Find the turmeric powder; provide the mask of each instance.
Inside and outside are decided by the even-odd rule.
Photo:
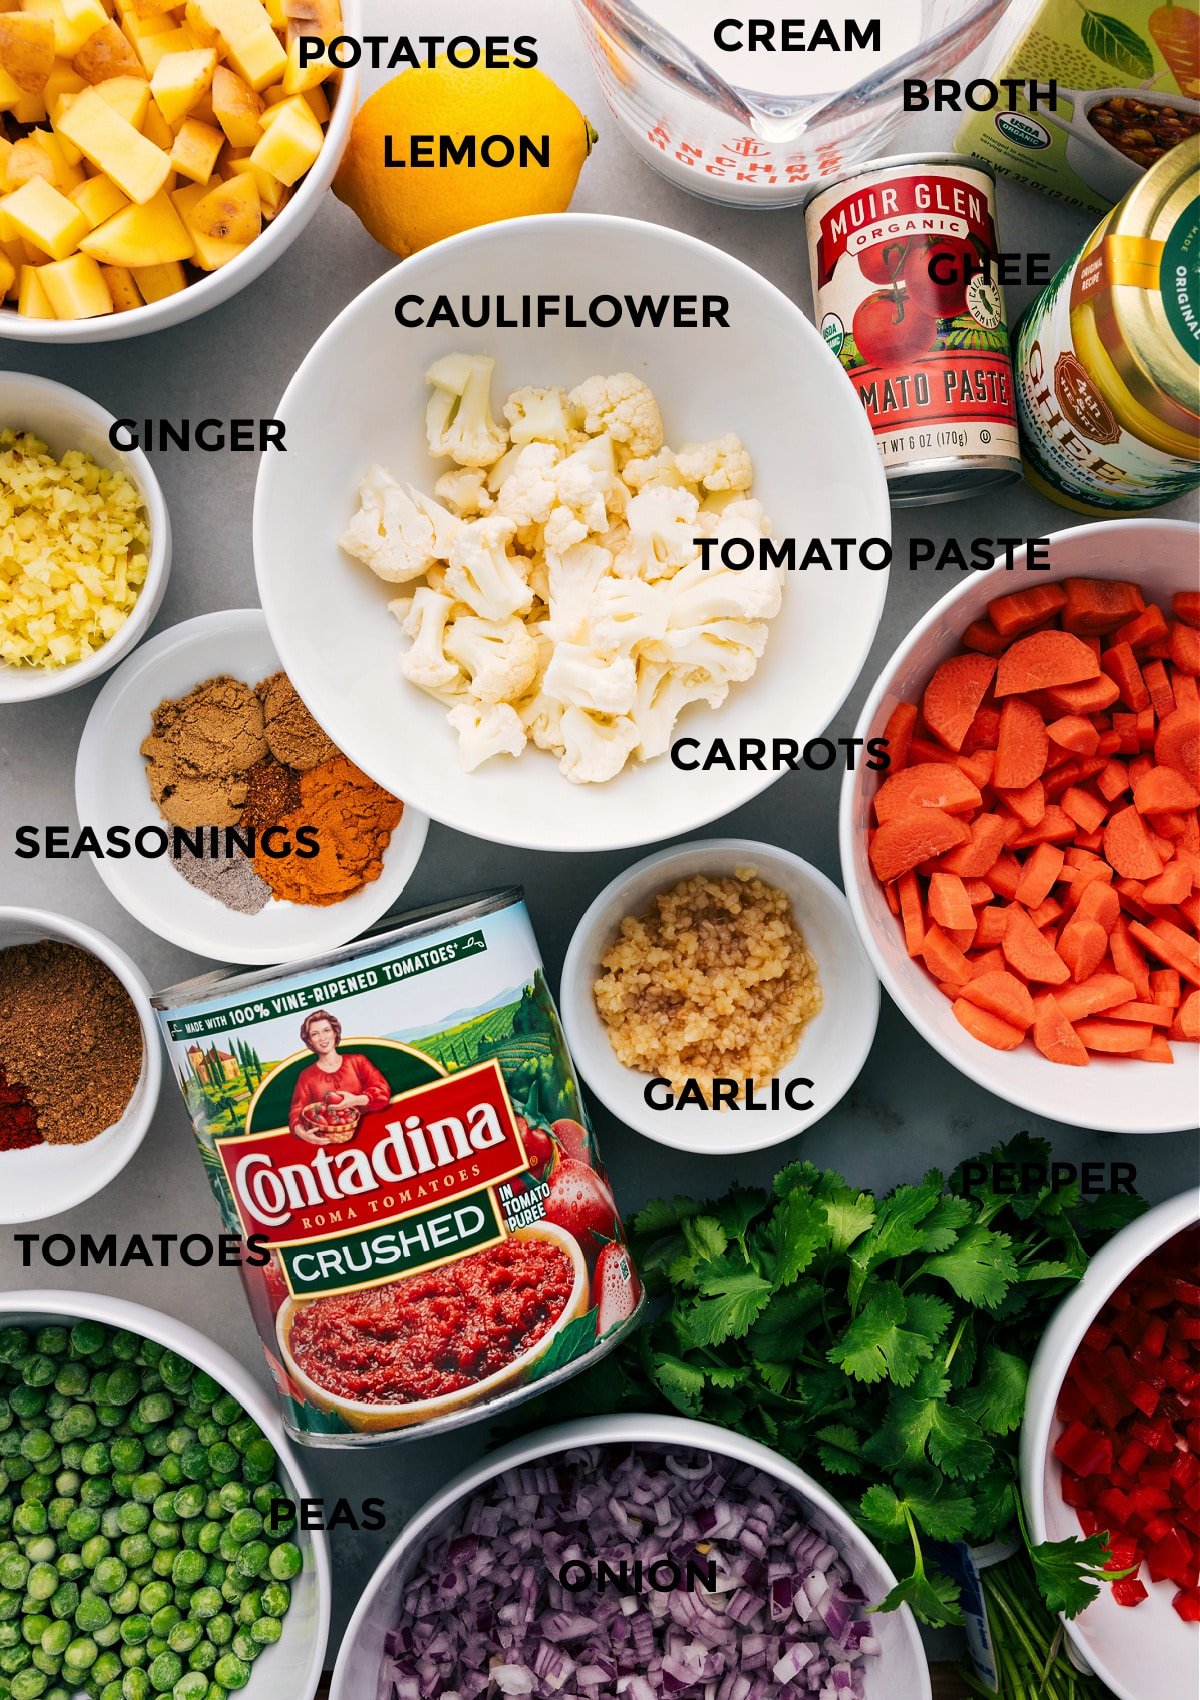
[[[313,828],[320,846],[317,856],[273,859],[258,851],[253,865],[278,899],[308,905],[335,904],[378,877],[390,836],[402,817],[403,805],[369,778],[343,754],[339,753],[300,775],[300,803],[278,823],[293,835],[301,825]]]

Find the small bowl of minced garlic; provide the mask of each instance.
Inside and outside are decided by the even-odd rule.
[[[65,385],[22,372],[0,373],[0,704],[28,701],[74,689],[111,669],[147,632],[165,593],[171,558],[170,524],[162,490],[144,452],[114,448],[109,433],[117,421],[100,404]]]

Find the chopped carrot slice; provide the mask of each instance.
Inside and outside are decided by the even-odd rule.
[[[960,876],[943,872],[935,872],[930,879],[928,898],[929,913],[938,924],[949,930],[969,928],[973,938],[975,930],[975,918],[966,889]]]
[[[1035,780],[1029,785],[1019,789],[1006,791],[1002,801],[1026,827],[1036,826],[1044,817],[1046,810],[1046,790],[1041,780]]]
[[[1145,609],[1144,599],[1138,586],[1127,581],[1086,578],[1069,578],[1061,581],[1066,598],[1062,613],[1064,631],[1081,635],[1104,635]]]
[[[986,654],[957,655],[944,662],[935,671],[922,697],[922,711],[926,725],[942,743],[952,750],[959,751],[997,671],[997,662]]]
[[[982,800],[980,791],[955,764],[949,762],[917,763],[887,778],[875,794],[874,803],[876,817],[880,824],[923,809],[937,810],[956,815],[966,814],[980,807]]]
[[[1200,942],[1190,938],[1176,924],[1158,917],[1147,927],[1136,921],[1129,923],[1129,931],[1134,938],[1160,960],[1177,969],[1183,978],[1194,984],[1200,984]]]
[[[1200,712],[1185,703],[1175,709],[1158,727],[1154,745],[1155,759],[1159,765],[1168,767],[1183,775],[1194,787],[1200,788]],[[1175,675],[1175,692],[1177,703],[1179,699],[1178,681],[1181,675]]]
[[[1129,1053],[1133,1059],[1154,1063],[1173,1064],[1175,1060],[1168,1038],[1156,1030],[1153,1034],[1149,1045],[1140,1050]]]
[[[998,1016],[960,997],[952,1004],[953,1014],[962,1027],[975,1038],[995,1049],[1007,1051],[1016,1049],[1024,1039],[1025,1029],[1011,1024]]]
[[[1130,644],[1118,643],[1106,650],[1101,661],[1102,670],[1116,682],[1122,702],[1134,713],[1151,706],[1150,694]]]
[[[998,815],[985,814],[978,816],[969,828],[969,841],[943,855],[938,865],[942,870],[956,873],[963,877],[981,878],[989,877],[1004,847],[1004,824]]]
[[[1047,692],[1047,699],[1051,706],[1061,714],[1088,714],[1106,712],[1119,698],[1119,688],[1106,674],[1078,683],[1053,688]]]
[[[968,981],[961,994],[966,1000],[992,1012],[1012,1025],[1025,1029],[1033,1025],[1035,1015],[1033,999],[1026,986],[1010,972],[1000,970],[977,975]]]
[[[920,863],[967,841],[970,830],[961,821],[937,809],[921,808],[883,823],[871,840],[869,855],[876,876],[885,884],[916,867]]]
[[[1151,1000],[1157,1005],[1178,1008],[1182,997],[1181,979],[1177,971],[1172,969],[1160,969],[1150,971]]]
[[[1005,649],[1007,640],[998,633],[987,619],[970,622],[963,633],[962,642],[965,649],[993,657],[998,657]]]
[[[1176,1020],[1171,1030],[1171,1037],[1192,1041],[1200,1041],[1200,991],[1192,991],[1183,1000],[1179,1008]]]
[[[922,954],[928,968],[935,978],[961,984],[971,977],[971,966],[962,950],[951,940],[940,926],[934,923],[927,929],[922,947]]]
[[[1157,878],[1146,883],[1142,898],[1149,905],[1176,905],[1188,897],[1192,890],[1192,876],[1190,868],[1184,862],[1172,861]]]
[[[1036,707],[1019,697],[1011,697],[1005,701],[1001,711],[999,740],[994,773],[994,784],[1001,789],[1022,789],[1041,777],[1044,771],[1048,752],[1048,739],[1044,722]]]
[[[1061,805],[1065,813],[1080,826],[1085,833],[1095,832],[1101,827],[1108,813],[1107,806],[1097,798],[1073,784],[1062,794]]]
[[[907,766],[910,745],[917,720],[918,711],[916,705],[908,702],[901,702],[894,709],[885,726],[883,738],[887,746],[889,771],[895,772]]]
[[[1106,1019],[1085,1018],[1075,1025],[1076,1035],[1088,1050],[1114,1054],[1126,1054],[1146,1048],[1153,1038],[1153,1028],[1147,1024],[1117,1022]]]
[[[988,603],[988,613],[992,626],[1005,640],[1012,641],[1050,618],[1065,606],[1067,599],[1066,591],[1059,584],[1050,584],[1010,594]]]
[[[1070,971],[1067,965],[1043,936],[1025,910],[1015,904],[1009,909],[1004,940],[1001,947],[1010,966],[1027,981],[1059,984],[1070,979]]]
[[[1087,1016],[1105,1011],[1122,1003],[1130,1001],[1135,997],[1135,987],[1132,981],[1119,974],[1100,970],[1084,982],[1066,987],[1055,995],[1059,1006],[1066,1019],[1073,1022]]]
[[[1134,1001],[1125,1004],[1114,1006],[1105,1012],[1105,1019],[1139,1022],[1155,1027],[1168,1028],[1171,1024],[1174,1012],[1172,1008],[1151,1003],[1142,1003]]]
[[[1185,776],[1173,767],[1152,766],[1135,778],[1133,791],[1134,805],[1141,815],[1186,811],[1200,807],[1200,790]]]
[[[995,751],[987,749],[981,749],[969,755],[959,755],[955,764],[980,790],[991,782],[994,767]]]
[[[1044,993],[1035,1000],[1034,1040],[1038,1049],[1051,1062],[1073,1066],[1085,1066],[1089,1060],[1086,1049],[1077,1036],[1054,994]]]
[[[981,910],[978,918],[974,943],[977,948],[990,949],[1002,944],[1007,925],[1007,905],[990,904]]]
[[[1058,847],[1049,843],[1042,843],[1035,848],[1025,863],[1016,895],[1017,901],[1034,910],[1048,897],[1062,870],[1064,862],[1064,852]]]
[[[1092,881],[1081,891],[1075,912],[1079,919],[1093,921],[1104,929],[1106,934],[1111,931],[1119,918],[1120,908],[1118,896],[1110,884],[1100,881]]]
[[[1177,621],[1172,624],[1169,637],[1169,651],[1171,660],[1175,667],[1187,674],[1194,676],[1200,673],[1200,632],[1191,626]]]
[[[1109,950],[1117,973],[1129,980],[1134,988],[1134,995],[1140,1000],[1149,1001],[1150,995],[1149,970],[1144,956],[1130,930],[1130,922],[1122,915],[1110,933]]]
[[[1156,717],[1160,721],[1173,712],[1176,705],[1173,690],[1162,660],[1150,660],[1143,665],[1142,672]]]
[[[999,710],[992,707],[984,707],[978,711],[964,740],[961,753],[970,754],[981,748],[995,749],[999,734]]]
[[[1133,805],[1128,805],[1111,817],[1104,829],[1104,856],[1118,874],[1128,878],[1145,880],[1153,878],[1162,871],[1162,860],[1151,842],[1141,816]]]
[[[1200,626],[1200,591],[1175,592],[1172,598],[1172,610],[1177,618],[1192,626]]]
[[[1100,733],[1092,723],[1080,715],[1064,715],[1047,726],[1047,732],[1052,742],[1075,754],[1090,755],[1095,754],[1099,744]]]
[[[1058,941],[1057,950],[1070,969],[1075,982],[1080,983],[1090,978],[1097,970],[1106,957],[1108,948],[1108,934],[1098,922],[1076,915],[1065,925]]]
[[[1161,609],[1156,605],[1151,605],[1112,633],[1112,643],[1117,644],[1125,643],[1135,650],[1142,648],[1168,635],[1168,626]]]
[[[994,692],[997,698],[1076,684],[1097,678],[1101,671],[1100,664],[1088,645],[1066,631],[1046,630],[1018,639],[1000,659],[995,672]]]

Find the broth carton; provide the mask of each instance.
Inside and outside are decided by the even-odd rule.
[[[1042,0],[1019,8],[994,79],[1036,80],[1041,92],[1053,78],[1057,86],[1057,102],[1047,111],[1044,94],[1033,112],[1018,92],[1012,112],[1005,103],[988,112],[972,112],[959,130],[955,146],[982,159],[999,172],[1079,207],[1102,210],[1120,201],[1145,170],[1179,142],[1200,131],[1200,17],[1194,0]]]

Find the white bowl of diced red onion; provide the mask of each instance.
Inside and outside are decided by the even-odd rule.
[[[483,1696],[558,1693],[640,1700],[707,1692],[742,1700],[931,1700],[930,1674],[915,1621],[909,1610],[869,1615],[896,1581],[880,1554],[832,1497],[795,1466],[753,1441],[704,1423],[661,1414],[586,1419],[540,1431],[482,1459],[437,1493],[408,1523],[373,1575],[347,1629],[333,1677],[330,1700],[410,1700],[445,1692],[470,1700]]]

